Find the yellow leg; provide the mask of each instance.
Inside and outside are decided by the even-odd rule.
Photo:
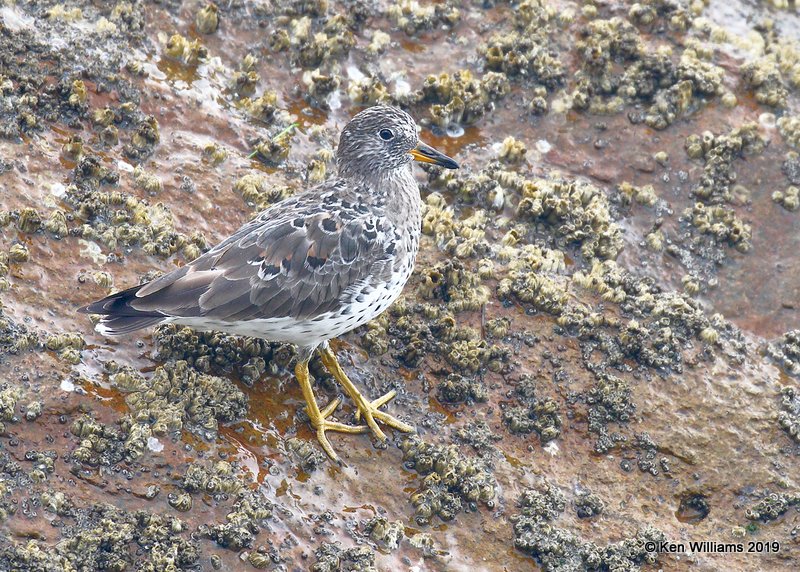
[[[403,432],[414,432],[413,427],[378,409],[395,397],[396,392],[392,391],[372,402],[366,399],[349,379],[341,367],[334,353],[328,346],[320,348],[321,359],[326,368],[343,387],[357,406],[357,421],[363,415],[365,421],[372,432],[377,438],[383,441],[386,437],[382,430],[377,426],[376,419],[388,426]]]
[[[325,434],[327,430],[345,433],[358,434],[366,432],[369,428],[363,425],[353,426],[326,420],[334,411],[340,402],[338,398],[334,399],[321,412],[317,404],[309,378],[308,361],[300,361],[295,368],[295,373],[307,405],[307,411],[312,425],[316,431],[318,440],[323,449],[330,458],[335,461],[339,460]]]

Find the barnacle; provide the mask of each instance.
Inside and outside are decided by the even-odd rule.
[[[589,518],[601,514],[604,510],[605,504],[600,497],[587,491],[583,491],[577,495],[574,502],[577,516],[580,518]]]
[[[214,3],[210,2],[197,12],[195,19],[196,30],[202,34],[211,34],[215,32],[219,25],[219,15],[217,6]]]
[[[266,208],[270,205],[279,202],[294,193],[290,188],[271,184],[263,175],[252,173],[243,176],[234,183],[233,188],[234,192],[240,194],[246,203],[257,210],[260,211]]]
[[[157,194],[163,190],[163,183],[156,175],[146,172],[139,164],[134,170],[133,175],[134,179],[134,183],[139,189],[143,190],[149,194]]]
[[[756,101],[765,105],[782,108],[786,106],[788,94],[780,69],[774,55],[767,55],[744,65],[741,69],[742,79],[746,86],[754,92]]]
[[[28,261],[30,257],[29,249],[24,244],[20,243],[16,243],[11,246],[8,252],[8,261],[16,263],[22,263]]]
[[[49,215],[48,219],[43,222],[42,227],[47,231],[54,235],[57,239],[68,235],[67,217],[63,210],[55,210]]]
[[[800,115],[787,115],[777,119],[777,125],[780,132],[789,147],[800,149]]]
[[[702,203],[696,203],[693,207],[685,210],[684,215],[700,233],[709,235],[721,242],[727,242],[741,252],[750,250],[752,233],[750,225],[744,222],[738,217],[733,209],[721,205],[713,206],[707,206]]]
[[[188,66],[195,66],[208,58],[208,50],[201,44],[199,39],[190,41],[180,34],[176,33],[170,37],[165,46],[165,51],[168,56],[179,61]]]
[[[787,210],[792,211],[796,211],[800,206],[800,189],[795,186],[790,186],[784,191],[775,191],[772,195],[772,200],[778,203]]]
[[[316,560],[310,567],[311,572],[336,572],[344,570],[355,572],[376,572],[375,559],[376,555],[372,549],[366,546],[358,546],[346,549],[342,549],[337,543],[324,542],[314,553]]]
[[[658,198],[652,185],[646,185],[642,187],[636,187],[627,182],[623,182],[617,186],[617,190],[621,197],[623,204],[629,204],[634,201],[641,205],[649,206],[653,206],[656,202]]]
[[[371,540],[386,550],[395,550],[405,535],[405,527],[402,521],[398,520],[391,522],[384,517],[376,516],[365,523],[364,528],[365,532]]]
[[[42,225],[42,221],[38,212],[32,208],[24,208],[19,213],[16,225],[17,229],[26,233],[35,233]]]
[[[788,386],[781,389],[780,400],[780,409],[778,415],[778,420],[779,424],[795,442],[800,442],[800,394],[795,387]],[[800,374],[800,365],[796,369]]]

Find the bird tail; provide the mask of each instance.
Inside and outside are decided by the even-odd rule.
[[[136,299],[136,294],[143,284],[108,296],[79,309],[78,312],[101,315],[101,320],[95,327],[96,331],[102,335],[111,336],[123,335],[160,323],[168,317],[160,313],[137,310],[130,303]]]

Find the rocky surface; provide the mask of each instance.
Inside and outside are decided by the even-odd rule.
[[[455,2],[290,0],[68,2],[17,0],[0,5],[0,570],[349,570],[738,570],[799,568],[800,380],[800,221],[797,204],[800,97],[800,17],[794,4],[649,0],[641,2]],[[462,162],[459,172],[416,169],[426,207],[418,266],[401,299],[384,315],[334,345],[353,380],[371,395],[398,390],[390,411],[418,427],[416,436],[392,435],[384,446],[365,436],[332,436],[344,466],[331,465],[314,441],[291,370],[295,351],[287,345],[168,326],[116,340],[102,338],[76,307],[190,261],[265,207],[331,175],[337,133],[355,111],[378,102],[400,105],[417,117],[425,140]],[[744,553],[660,553],[650,542],[742,542]],[[311,363],[321,402],[340,392],[318,362]],[[778,553],[747,553],[749,541],[779,543]],[[353,421],[347,403],[339,418]]]

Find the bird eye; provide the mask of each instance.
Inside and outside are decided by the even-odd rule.
[[[384,141],[388,141],[392,139],[393,139],[394,135],[392,131],[388,129],[384,129],[380,130],[379,135]]]

